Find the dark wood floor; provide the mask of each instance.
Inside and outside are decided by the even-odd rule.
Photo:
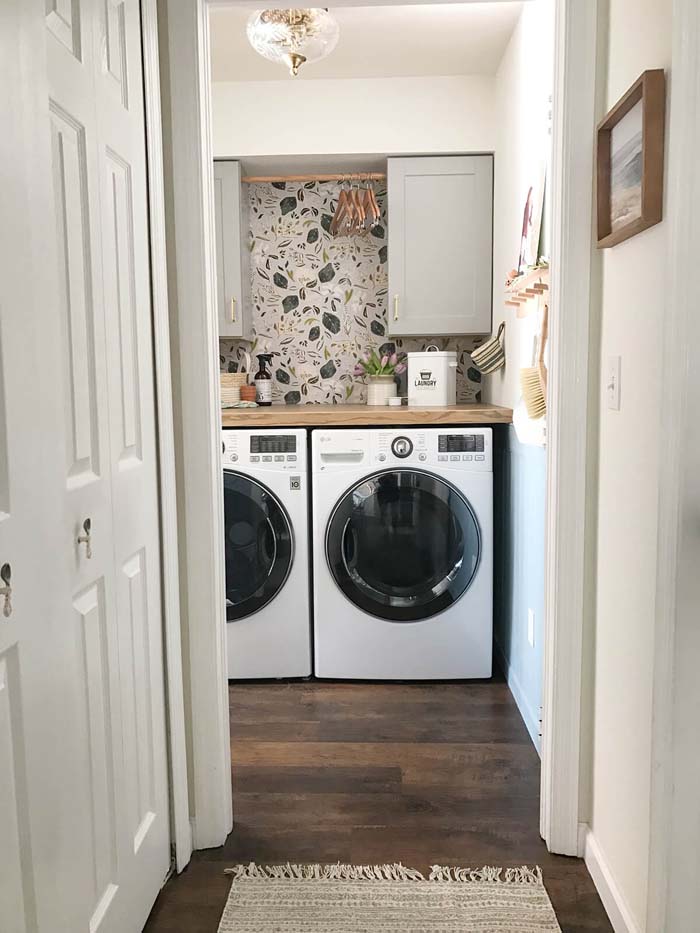
[[[588,873],[580,860],[549,855],[539,836],[539,761],[507,686],[501,680],[463,684],[349,684],[316,682],[231,685],[230,696],[235,828],[223,848],[196,853],[187,871],[164,886],[145,929],[150,933],[215,933],[231,880],[222,871],[236,862],[329,862],[374,863],[397,862],[425,871],[432,863],[468,866],[540,864],[563,933],[612,931]]]

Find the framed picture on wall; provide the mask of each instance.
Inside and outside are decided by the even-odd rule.
[[[664,134],[665,122],[665,75],[662,69],[646,70],[635,83],[606,115],[597,127],[597,244],[599,248],[609,248],[629,238],[661,221],[663,208]]]

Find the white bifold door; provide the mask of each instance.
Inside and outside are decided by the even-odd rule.
[[[132,933],[141,930],[170,865],[160,580],[159,525],[140,10],[139,0],[2,0],[0,7],[0,114],[4,131],[0,137],[0,625],[0,931],[7,933]]]

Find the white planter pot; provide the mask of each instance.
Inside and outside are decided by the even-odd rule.
[[[381,376],[372,376],[368,377],[368,381],[367,404],[375,406],[387,405],[389,398],[396,397],[397,391],[394,375],[383,375]]]

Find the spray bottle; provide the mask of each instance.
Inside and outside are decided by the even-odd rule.
[[[272,376],[266,367],[272,363],[273,353],[256,354],[259,362],[259,369],[255,376],[256,400],[258,405],[265,406],[270,406],[272,403]]]

